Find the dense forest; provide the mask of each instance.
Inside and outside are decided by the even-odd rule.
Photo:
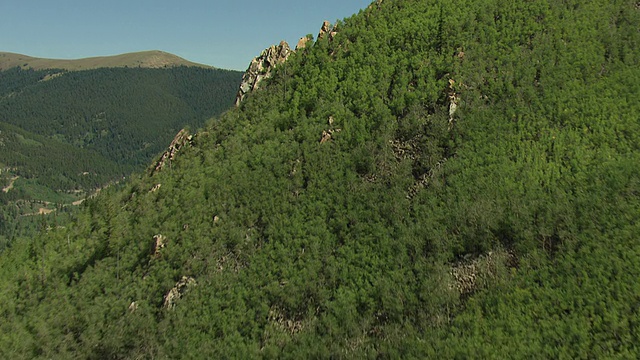
[[[56,211],[55,217],[63,210],[62,205],[70,206],[102,186],[119,179],[124,175],[133,171],[135,167],[119,164],[89,149],[77,148],[71,145],[28,132],[14,126],[0,122],[0,158],[6,161],[11,158],[9,167],[0,160],[0,250],[15,237],[22,235],[34,235],[41,226],[41,220],[35,214],[40,215],[40,209]],[[63,212],[70,212],[71,208],[66,208]]]
[[[120,180],[134,171],[140,171],[167,146],[173,137],[184,127],[202,127],[208,119],[221,113],[231,107],[242,72],[183,66],[162,69],[134,68],[103,68],[81,71],[69,71],[56,69],[40,70],[15,68],[0,72],[0,186],[0,205],[0,246],[20,234],[27,234],[40,227],[40,220],[31,216],[34,212],[56,210],[63,205],[70,205],[107,184]]]
[[[9,358],[407,358],[638,358],[640,350],[640,167],[640,7],[636,0],[425,0],[378,0],[365,10],[336,24],[334,36],[322,36],[298,51],[236,109],[223,114],[183,142],[174,157],[86,201],[76,219],[61,226],[43,223],[41,236],[17,240],[0,255],[0,354]]]
[[[2,150],[0,161],[4,168],[10,168],[12,175],[37,179],[38,183],[49,186],[54,189],[95,189],[118,177],[131,172],[136,168],[130,164],[109,159],[93,150],[85,148],[78,148],[73,145],[28,132],[9,124],[0,122],[0,146]]]
[[[103,68],[92,70],[66,72],[61,70],[24,70],[17,68],[0,72],[0,122],[17,126],[26,131],[81,148],[92,150],[123,166],[139,166],[148,164],[151,159],[164,149],[179,130],[186,126],[201,127],[210,117],[218,115],[229,108],[233,101],[242,72],[183,66],[163,69],[136,68]],[[13,166],[14,158],[0,158],[0,162]]]

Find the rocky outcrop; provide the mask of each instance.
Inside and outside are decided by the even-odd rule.
[[[192,144],[194,136],[189,134],[189,133],[186,129],[182,129],[174,138],[167,149],[153,167],[152,167],[150,176],[153,175],[161,170],[166,166],[169,165],[176,155],[184,146]]]
[[[322,135],[320,142],[321,144],[329,141],[332,140],[332,136],[336,133],[340,132],[342,130],[340,129],[334,129],[333,127],[334,119],[331,115],[328,119],[328,123],[330,128],[327,130],[323,130]]]
[[[379,10],[383,2],[383,0],[377,0],[375,1],[375,5],[376,5]],[[372,3],[371,3],[368,8],[370,9],[372,8],[374,4]]]
[[[321,144],[327,142],[331,140],[332,136],[332,135],[329,131],[323,130],[320,142]]]
[[[306,36],[301,38],[300,38],[297,44],[295,50],[297,51],[306,48],[308,42],[311,41],[310,36]]]
[[[153,236],[153,256],[156,258],[160,257],[160,250],[166,246],[166,242],[167,240],[166,236],[165,236],[161,234],[158,234]]]
[[[333,40],[335,36],[337,33],[337,27],[335,26],[332,27],[330,22],[325,20],[322,25],[317,38],[318,40],[323,39],[328,33],[329,35],[329,40]]]
[[[298,50],[306,48],[312,40],[312,36],[304,36],[298,42],[294,51],[289,46],[287,42],[283,41],[277,46],[272,46],[266,49],[257,57],[252,60],[247,70],[243,76],[236,98],[235,105],[239,106],[247,94],[259,88],[260,83],[271,76],[274,68],[283,63],[288,59],[291,54]],[[338,32],[336,25],[332,27],[330,22],[324,21],[317,38],[318,40],[328,36],[331,42]]]
[[[329,31],[331,26],[330,22],[325,20],[322,25],[318,35],[317,38],[318,39],[322,39]]]
[[[510,268],[516,268],[518,263],[517,257],[513,251],[499,249],[501,250],[491,251],[474,259],[470,258],[463,259],[452,266],[450,270],[451,282],[449,285],[450,290],[454,290],[462,297],[467,297],[480,289],[485,288],[490,284],[496,282],[501,275],[500,272]]]
[[[451,79],[449,79],[449,86],[447,92],[448,99],[449,101],[449,121],[450,125],[454,122],[453,117],[458,107],[459,99],[459,94],[456,93],[455,88],[455,84],[456,84],[455,80]]]
[[[164,300],[163,306],[167,309],[171,309],[175,308],[177,301],[192,287],[197,285],[196,280],[192,277],[182,276],[182,277],[169,292],[165,295]]]
[[[257,57],[253,59],[243,77],[236,99],[236,107],[240,104],[247,94],[257,89],[261,81],[270,77],[274,68],[286,61],[293,51],[290,48],[287,42],[283,41],[277,46],[272,46],[266,49]]]
[[[9,180],[9,184],[6,186],[2,188],[2,192],[7,193],[11,190],[13,189],[15,181],[19,179],[19,176],[14,176]]]

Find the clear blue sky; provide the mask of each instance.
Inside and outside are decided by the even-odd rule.
[[[36,57],[68,59],[110,55],[147,50],[160,50],[176,54],[189,60],[227,69],[245,70],[252,58],[265,48],[285,39],[293,48],[300,37],[310,33],[316,36],[324,20],[334,21],[348,17],[369,5],[372,0],[325,0],[304,2],[289,0],[258,1],[253,0],[0,0],[0,51],[13,52]]]

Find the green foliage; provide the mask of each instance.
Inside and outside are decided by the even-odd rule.
[[[130,164],[109,159],[94,150],[83,148],[77,148],[71,145],[25,131],[16,126],[0,122],[0,140],[3,151],[0,157],[0,161],[5,167],[3,177],[9,172],[12,176],[18,176],[32,179],[39,184],[55,190],[95,189],[110,181],[134,171],[134,167]],[[39,196],[35,199],[46,200]]]
[[[167,146],[178,131],[186,126],[196,128],[203,126],[206,120],[223,112],[232,104],[241,72],[187,67],[179,67],[169,69],[111,68],[74,72],[53,69],[36,71],[16,68],[0,72],[0,178],[6,186],[14,178],[18,178],[10,192],[0,192],[0,211],[5,221],[0,231],[4,243],[18,234],[29,235],[33,222],[21,218],[39,210],[30,205],[35,201],[68,205],[106,185],[142,169]]]
[[[110,160],[124,166],[138,166],[148,164],[152,157],[164,149],[178,131],[187,125],[198,129],[210,117],[218,115],[229,108],[234,98],[242,73],[234,71],[188,67],[176,67],[165,69],[126,68],[103,68],[94,70],[67,72],[52,70],[37,71],[16,69],[0,73],[0,83],[8,83],[0,89],[0,121],[17,126],[26,131],[96,152]],[[45,76],[52,73],[59,75],[45,80]]]
[[[12,244],[0,257],[0,311],[8,321],[0,323],[0,349],[10,357],[151,358],[543,358],[638,357],[640,249],[637,240],[640,211],[639,128],[640,12],[632,1],[438,1],[398,0],[377,3],[341,23],[333,41],[326,37],[296,54],[238,108],[211,122],[162,171],[140,175],[87,201],[73,223]],[[197,284],[185,286],[171,309],[164,306],[167,295],[185,277],[193,277]],[[457,111],[451,115],[450,101],[457,101]]]

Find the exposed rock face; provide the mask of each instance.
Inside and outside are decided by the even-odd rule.
[[[450,283],[449,288],[456,291],[460,296],[465,297],[486,286],[490,283],[497,281],[501,267],[512,268],[517,267],[517,258],[512,251],[504,250],[498,250],[493,252],[489,252],[474,259],[466,259],[457,263],[451,268],[450,273],[452,277],[452,283]]]
[[[337,33],[337,29],[336,26],[332,27],[330,22],[325,20],[319,32],[317,39],[319,40],[323,38],[328,34],[329,34],[329,40],[333,40],[333,39]]]
[[[164,308],[171,309],[175,308],[176,303],[184,294],[190,287],[197,285],[196,280],[192,277],[183,276],[168,293],[164,296]]]
[[[239,91],[236,98],[236,107],[240,104],[246,95],[250,92],[257,89],[261,81],[271,76],[274,68],[286,61],[293,51],[290,48],[287,42],[283,41],[277,46],[272,46],[266,49],[257,57],[253,59],[249,67],[245,73],[242,80]]]
[[[324,37],[330,30],[331,26],[330,22],[325,20],[322,25],[318,35],[317,39],[320,39]]]
[[[449,86],[447,92],[449,103],[449,129],[451,129],[454,123],[454,116],[457,109],[460,98],[459,94],[455,90],[455,86],[456,82],[452,79],[449,79]]]
[[[175,137],[170,144],[168,148],[163,154],[151,171],[151,175],[155,174],[161,170],[174,159],[179,150],[186,145],[191,145],[193,140],[194,136],[189,134],[189,133],[186,129],[182,129]]]
[[[167,240],[165,236],[161,234],[158,234],[153,237],[154,248],[153,255],[156,258],[160,256],[160,250],[166,246],[166,242]]]
[[[309,37],[305,36],[305,37],[300,38],[297,44],[295,49],[296,51],[302,49],[306,48],[307,44],[310,40]]]
[[[311,40],[311,36],[306,36],[299,39],[295,51],[291,49],[287,42],[283,41],[277,46],[272,46],[266,49],[257,57],[253,59],[244,75],[237,94],[235,105],[239,106],[247,94],[259,88],[259,85],[261,81],[270,77],[274,68],[287,60],[291,54],[297,50],[306,48]],[[330,22],[324,21],[317,38],[318,40],[328,35],[331,42],[337,34],[337,26],[332,27]]]
[[[137,302],[134,301],[129,305],[128,310],[131,312],[135,312],[137,310],[138,306]]]

